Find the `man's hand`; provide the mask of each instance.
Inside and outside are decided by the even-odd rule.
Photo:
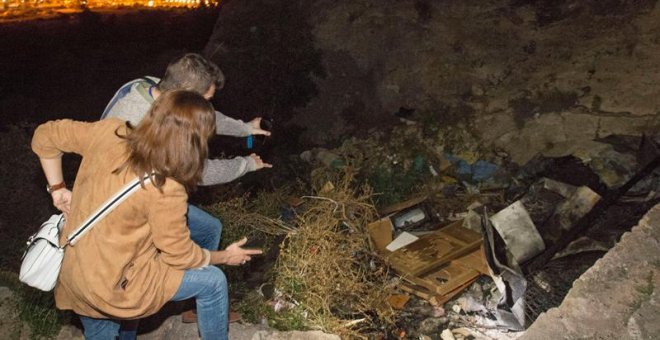
[[[227,247],[224,251],[225,255],[222,263],[225,264],[235,266],[244,264],[251,260],[251,256],[256,255],[262,254],[262,250],[258,249],[245,249],[241,248],[247,243],[247,237],[245,237],[238,241],[233,243]]]
[[[256,170],[258,170],[264,168],[272,168],[272,164],[267,163],[262,160],[260,156],[254,153],[253,153],[248,156],[250,157],[255,161],[256,165]]]
[[[262,117],[258,117],[247,123],[251,126],[251,134],[254,135],[261,135],[270,136],[272,132],[265,130],[261,129],[261,123]]]
[[[65,188],[63,188],[52,192],[53,205],[58,209],[63,212],[66,219],[70,211],[71,195],[71,191]]]

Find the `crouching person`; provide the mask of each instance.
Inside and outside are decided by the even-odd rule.
[[[145,118],[134,128],[117,118],[88,123],[66,120],[52,121],[39,126],[34,135],[32,147],[40,159],[55,206],[68,216],[61,235],[62,241],[111,196],[127,183],[139,176],[150,174],[140,189],[119,205],[79,239],[75,245],[67,247],[55,292],[56,306],[61,309],[72,310],[81,317],[86,339],[114,339],[119,334],[120,320],[138,319],[157,313],[166,302],[196,298],[199,331],[203,339],[227,339],[228,294],[226,278],[216,264],[235,265],[243,264],[261,251],[243,249],[244,239],[218,251],[203,250],[191,240],[186,221],[188,192],[194,190],[201,177],[208,150],[207,140],[215,131],[215,114],[213,108],[201,95],[185,91],[172,91],[164,93],[156,100]],[[72,192],[63,184],[61,156],[64,151],[81,154],[82,160]]]

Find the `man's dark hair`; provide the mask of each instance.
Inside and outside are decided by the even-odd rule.
[[[224,85],[224,75],[217,65],[198,54],[193,53],[189,53],[175,60],[169,64],[163,77],[158,84],[158,89],[162,91],[173,90],[184,90],[193,91],[203,95],[208,91],[212,84],[216,85],[216,89],[221,89]]]

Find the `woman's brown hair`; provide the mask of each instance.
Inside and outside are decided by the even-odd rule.
[[[151,180],[156,187],[160,189],[168,176],[186,187],[187,191],[193,191],[201,179],[205,161],[208,154],[208,140],[215,130],[215,111],[209,102],[200,95],[189,91],[177,90],[163,92],[154,102],[146,115],[137,126],[129,131],[125,138],[127,142],[129,155],[126,162],[114,172],[118,172],[128,167],[137,175],[148,174],[152,173]]]

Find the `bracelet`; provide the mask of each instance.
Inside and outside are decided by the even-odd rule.
[[[46,187],[46,191],[50,194],[51,194],[55,191],[66,188],[66,186],[65,182],[62,182],[57,184],[50,186],[52,185],[47,185]]]

